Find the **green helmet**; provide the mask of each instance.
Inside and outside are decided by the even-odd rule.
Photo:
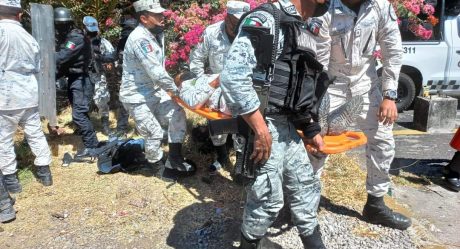
[[[59,8],[54,9],[54,21],[57,22],[73,22],[73,18],[70,10],[66,8],[62,7],[57,7]]]

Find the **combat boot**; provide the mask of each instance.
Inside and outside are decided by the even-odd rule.
[[[459,193],[460,189],[460,152],[458,151],[457,151],[449,163],[443,170],[443,174],[448,187],[453,190]]]
[[[93,162],[96,156],[95,149],[96,148],[84,148],[80,150],[74,155],[74,161],[79,162]]]
[[[8,192],[13,193],[18,193],[22,192],[22,186],[20,185],[18,177],[17,172],[12,174],[7,175],[3,175],[5,186]]]
[[[304,248],[307,249],[321,249],[326,248],[324,244],[322,239],[320,230],[318,224],[311,235],[306,235],[308,236],[302,235],[299,237],[301,238]]]
[[[265,238],[254,240],[248,240],[242,233],[241,236],[240,249],[278,249],[282,247],[280,246],[278,246],[269,240]]]
[[[3,176],[0,171],[0,222],[3,223],[11,221],[15,219],[16,217],[15,211],[13,207],[14,202],[10,196],[7,190],[5,185],[4,176]]]
[[[447,183],[447,186],[451,189],[457,192],[459,192],[460,190],[460,174],[454,171],[450,168],[450,165],[446,166],[443,172],[443,174]]]
[[[190,161],[186,161],[182,156],[182,144],[180,143],[170,143],[169,146],[169,153],[168,158],[165,164],[165,172],[169,170],[169,173],[175,174],[179,176],[189,176],[193,175],[196,171],[196,167]]]
[[[102,133],[107,136],[110,134],[110,128],[109,117],[107,116],[102,116],[101,119],[102,129]]]
[[[385,205],[383,197],[376,197],[368,194],[368,198],[363,210],[363,218],[368,222],[374,224],[379,224],[388,227],[401,230],[405,230],[411,226],[411,219],[399,213],[395,212]]]
[[[53,183],[52,177],[49,166],[37,166],[36,173],[37,179],[42,185],[47,186],[51,186]]]

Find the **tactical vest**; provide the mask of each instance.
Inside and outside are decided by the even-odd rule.
[[[297,17],[289,15],[282,10],[278,10],[280,13],[280,26],[284,34],[284,40],[283,51],[275,63],[274,76],[270,86],[269,111],[288,113],[307,113],[312,110],[316,102],[315,94],[317,77],[324,67],[316,60],[316,47],[312,49],[310,44],[308,44],[308,40],[313,38],[307,32],[305,24]]]
[[[65,70],[64,74],[76,74],[87,73],[91,58],[91,47],[89,39],[85,36],[82,30],[78,29],[72,29],[67,36],[66,35],[67,40],[72,40],[72,37],[83,35],[84,37],[84,46],[74,58],[60,67]],[[65,49],[66,44],[64,42],[60,44],[60,49]]]
[[[301,20],[300,17],[290,15],[281,8],[281,10],[270,4],[264,4],[242,16],[240,22],[248,15],[253,12],[262,10],[269,13],[275,17],[276,25],[283,31],[284,37],[283,51],[276,61],[274,61],[274,69],[269,92],[268,105],[265,111],[266,115],[275,114],[292,115],[292,121],[300,121],[299,126],[309,123],[314,116],[318,98],[316,85],[318,77],[324,68],[316,59],[316,44],[307,29],[306,23]],[[246,30],[243,25],[243,30],[249,33],[252,44],[255,49],[258,67],[266,67],[267,59],[272,51],[267,43],[262,42],[267,38],[260,37],[260,34],[252,28]],[[276,37],[273,49],[278,47]]]

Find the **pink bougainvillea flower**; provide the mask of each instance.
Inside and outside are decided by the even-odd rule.
[[[382,59],[382,55],[381,50],[376,50],[375,52],[374,50],[373,57],[374,57],[379,60],[380,60]]]
[[[435,11],[435,9],[432,5],[428,4],[424,4],[426,5],[423,8],[423,12],[428,15],[433,15]]]
[[[111,27],[114,23],[112,18],[110,17],[106,19],[105,24],[106,27]]]
[[[170,17],[174,12],[171,10],[167,10],[163,12],[163,15],[166,17]]]
[[[410,11],[411,11],[416,15],[418,15],[420,12],[420,5],[412,5],[410,9]]]
[[[425,29],[425,30],[422,35],[421,38],[427,40],[431,38],[432,36],[432,32],[433,34],[432,30]]]

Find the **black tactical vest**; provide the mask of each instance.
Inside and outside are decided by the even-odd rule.
[[[288,115],[290,120],[298,129],[303,130],[313,122],[317,121],[318,100],[327,90],[328,79],[323,78],[318,87],[317,86],[319,76],[326,76],[322,74],[323,66],[316,59],[316,44],[308,44],[307,39],[313,39],[307,28],[306,23],[301,20],[300,17],[290,15],[281,9],[264,4],[240,18],[240,22],[248,15],[253,12],[261,10],[265,11],[273,15],[274,17],[279,16],[279,26],[283,32],[284,38],[283,51],[274,64],[273,79],[271,80],[269,94],[268,105],[265,111],[265,115],[281,114]],[[257,32],[249,31],[250,38],[254,48],[258,63],[257,67],[263,67],[266,65],[258,65],[263,60],[266,64],[266,59],[272,52],[269,46],[260,42],[263,38],[251,36],[257,35]],[[313,133],[320,129],[318,125],[314,125]],[[326,87],[322,86],[326,83]]]
[[[72,59],[60,67],[66,69],[66,73],[75,74],[87,73],[88,69],[91,59],[91,46],[90,41],[84,34],[82,30],[78,29],[73,29],[66,35],[66,40],[70,41],[75,40],[75,36],[84,36],[84,42],[83,46],[77,55]],[[62,49],[66,48],[65,47],[67,43],[63,42],[58,46]]]
[[[289,15],[283,10],[278,10],[280,13],[280,26],[284,35],[284,41],[282,54],[278,58],[275,63],[274,77],[271,83],[270,90],[269,107],[269,111],[278,111],[285,114],[296,113],[308,113],[314,106],[316,102],[315,93],[317,77],[324,67],[316,60],[315,48],[308,47],[304,40],[311,37],[306,28],[305,23],[301,21],[299,17]]]

